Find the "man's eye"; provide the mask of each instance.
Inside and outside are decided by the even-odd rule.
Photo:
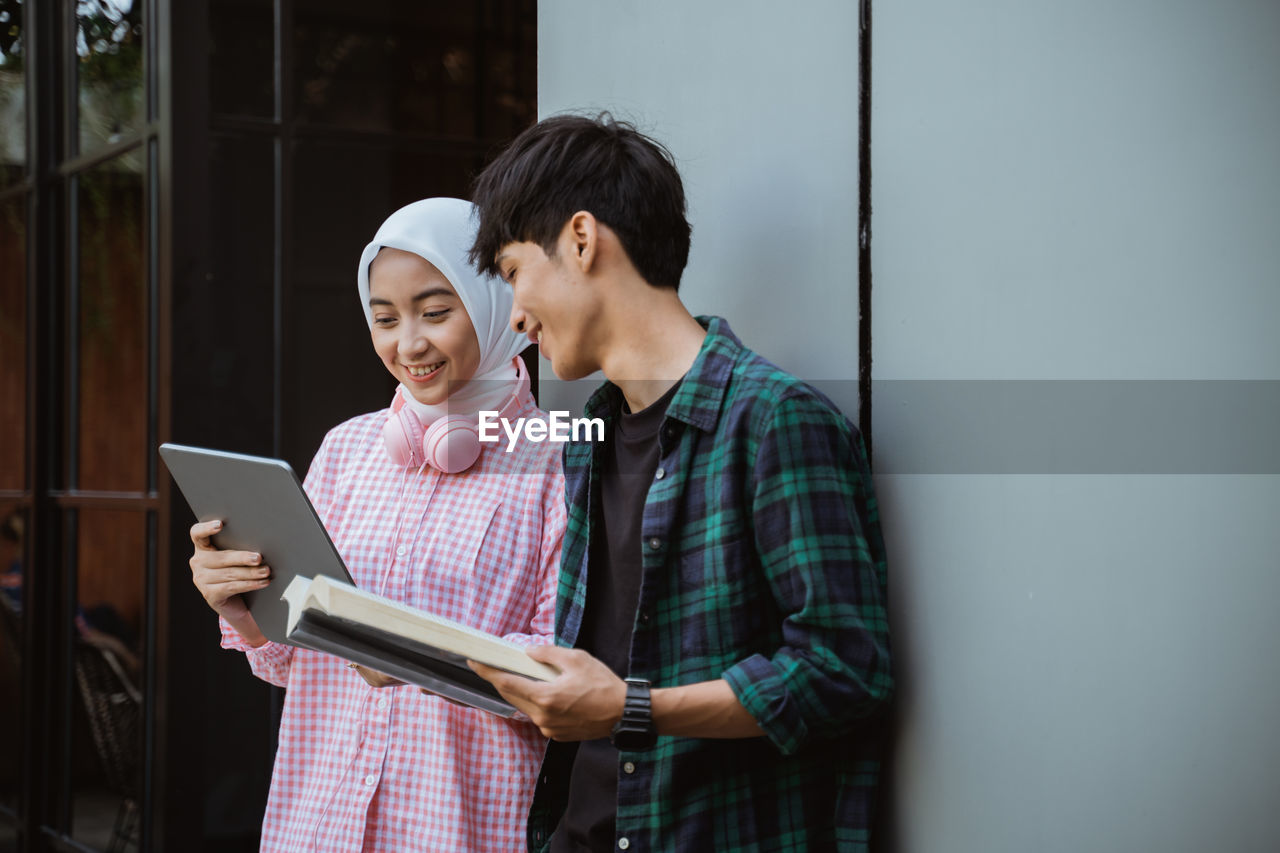
[[[513,268],[505,273],[506,280],[510,283],[514,283],[516,272]]]

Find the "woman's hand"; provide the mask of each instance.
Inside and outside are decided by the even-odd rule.
[[[395,678],[385,674],[354,663],[349,662],[347,666],[357,671],[362,678],[371,686],[375,688],[381,688],[402,685],[406,683]]]
[[[262,646],[266,641],[242,597],[242,593],[263,589],[270,584],[270,567],[262,563],[261,555],[254,552],[216,550],[210,538],[222,529],[222,522],[216,520],[194,524],[189,531],[195,549],[190,562],[194,584],[211,608],[226,620],[253,646]]]

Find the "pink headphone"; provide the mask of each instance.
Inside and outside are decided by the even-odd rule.
[[[445,473],[458,473],[471,467],[478,458],[481,450],[477,415],[451,415],[440,418],[425,428],[414,411],[407,405],[402,389],[398,387],[383,432],[384,441],[391,460],[398,465],[417,468],[426,463]],[[517,372],[516,386],[510,398],[499,413],[499,417],[504,419],[517,410],[530,385],[529,377],[521,359],[516,358]]]

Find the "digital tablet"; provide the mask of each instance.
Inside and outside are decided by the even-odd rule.
[[[272,582],[266,587],[243,595],[262,633],[273,642],[285,642],[289,607],[280,597],[296,575],[310,578],[321,575],[355,585],[291,466],[282,460],[167,443],[161,445],[158,451],[199,522],[223,520],[223,528],[212,540],[218,549],[261,552],[264,563],[272,568]]]

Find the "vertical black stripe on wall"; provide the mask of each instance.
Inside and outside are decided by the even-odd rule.
[[[858,350],[859,356],[859,423],[869,460],[872,453],[872,338],[871,193],[871,0],[862,0],[860,11],[859,52],[859,93],[858,116],[859,136],[858,149],[859,197],[858,211],[859,235],[858,267],[859,297]]]

